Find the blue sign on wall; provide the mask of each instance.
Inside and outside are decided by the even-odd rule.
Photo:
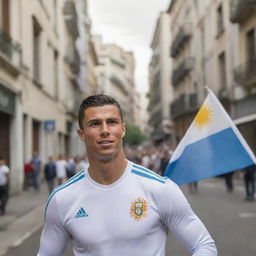
[[[47,131],[55,131],[55,120],[46,120],[44,123],[44,130]]]

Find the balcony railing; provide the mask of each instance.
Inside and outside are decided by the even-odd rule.
[[[256,58],[252,58],[254,59],[248,60],[243,64],[234,69],[234,78],[236,82],[242,86],[248,87],[249,86],[256,85]]]
[[[77,14],[74,1],[70,0],[66,0],[65,4],[64,5],[63,12],[65,21],[68,29],[71,35],[75,38],[77,38],[79,35],[77,20]]]
[[[4,58],[6,60],[14,66],[16,67],[20,67],[21,63],[21,49],[20,44],[16,43],[11,39],[9,35],[4,32],[5,31],[0,30],[0,56],[1,54]]]
[[[180,97],[171,104],[171,114],[172,118],[174,118],[192,111],[196,110],[198,106],[197,97],[197,95],[195,94],[182,94]]]
[[[177,34],[177,35],[173,41],[172,45],[171,46],[171,55],[172,57],[176,57],[180,48],[181,48],[185,41],[189,39],[191,35],[192,31],[192,25],[191,23],[187,23],[182,26]]]
[[[68,63],[70,68],[72,72],[72,73],[77,74],[79,73],[80,69],[80,57],[78,52],[75,46],[72,51],[72,49],[68,49],[67,53],[65,58]]]
[[[117,77],[114,75],[113,74],[110,78],[110,81],[115,85],[126,95],[128,95],[129,92],[127,90],[125,86],[121,80]]]
[[[230,18],[231,22],[235,23],[239,23],[246,19],[253,11],[255,9],[256,5],[256,0],[230,0]]]
[[[173,86],[177,86],[177,85],[188,73],[188,72],[192,70],[194,65],[195,59],[196,58],[190,57],[186,59],[178,66],[178,68],[173,71],[172,80]]]

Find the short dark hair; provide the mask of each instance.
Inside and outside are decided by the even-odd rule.
[[[117,107],[119,111],[121,118],[122,123],[123,121],[123,117],[122,110],[117,100],[112,97],[108,95],[102,94],[95,94],[97,95],[92,95],[84,99],[81,104],[79,108],[78,115],[78,121],[80,129],[84,128],[83,127],[83,123],[84,115],[85,110],[90,107],[97,107],[107,105],[113,105]]]

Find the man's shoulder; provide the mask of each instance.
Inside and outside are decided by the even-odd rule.
[[[137,177],[146,183],[164,184],[167,182],[168,178],[166,177],[164,177],[149,169],[141,165],[139,165],[135,163],[131,162],[131,170],[130,168],[131,173],[135,175]]]
[[[61,185],[56,188],[53,192],[52,195],[55,195],[59,197],[64,197],[65,199],[65,196],[69,195],[69,196],[73,194],[76,195],[76,190],[80,188],[80,187],[84,187],[84,183],[81,183],[84,178],[86,177],[86,173],[83,171],[81,171],[65,182]]]

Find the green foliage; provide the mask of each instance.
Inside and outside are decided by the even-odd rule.
[[[145,137],[144,135],[138,127],[131,125],[127,124],[126,127],[126,134],[124,139],[124,143],[129,145],[134,146],[141,144],[145,139]]]

